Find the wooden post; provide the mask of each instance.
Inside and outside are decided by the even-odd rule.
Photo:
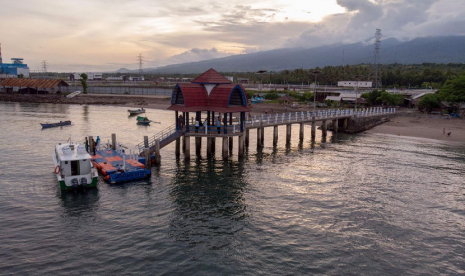
[[[149,148],[149,143],[148,136],[144,136],[144,146],[145,148]],[[112,139],[113,141],[113,136]]]
[[[175,154],[176,158],[179,158],[180,154],[180,148],[181,142],[181,138],[177,138],[179,139],[176,139],[175,144]]]
[[[291,124],[287,124],[286,127],[286,143],[290,143],[291,139]]]
[[[200,155],[201,150],[202,138],[203,137],[195,137],[196,149],[196,154],[199,155]]]
[[[112,134],[111,136],[112,140],[112,149],[115,150],[116,150],[116,134]]]
[[[264,140],[265,134],[263,133],[265,133],[264,129],[266,128],[262,127],[261,130],[261,145],[263,148],[264,144]]]
[[[348,122],[348,118],[345,118],[343,122],[343,130],[346,131],[347,130]]]
[[[188,136],[184,136],[184,140],[183,138],[185,145],[184,144],[185,149],[184,156],[186,161],[189,160],[190,160],[190,137]]]
[[[150,150],[149,148],[145,148],[145,169],[151,169],[151,161]]]
[[[210,137],[207,137],[207,156],[211,156],[212,154],[212,139],[214,138]]]
[[[93,136],[89,136],[88,138],[89,144],[89,154],[92,155],[93,155]]]
[[[238,136],[238,155],[239,157],[243,157],[244,155],[244,148],[245,144],[244,146],[245,139],[244,135],[240,135],[242,136]]]
[[[278,126],[275,125],[274,127],[273,134],[273,147],[276,147],[277,146],[278,138]]]
[[[327,120],[323,120],[322,125],[322,133],[323,137],[326,137],[327,135]]]
[[[211,139],[212,139],[211,143],[212,142],[211,150],[212,148],[212,153],[216,152],[215,151],[216,145],[216,137],[212,137]]]
[[[154,158],[154,165],[156,166],[160,166],[161,162],[160,149],[160,141],[158,138],[156,141],[155,139],[155,143]]]
[[[186,136],[183,136],[182,139],[182,152],[185,153],[186,143]]]
[[[304,138],[304,123],[300,123],[300,127],[299,136],[300,141],[302,142]]]
[[[316,122],[314,118],[312,122],[311,137],[313,139],[315,139],[316,135]]]
[[[333,132],[336,133],[338,132],[338,127],[339,121],[340,120],[337,119],[333,120]]]
[[[232,154],[233,148],[233,137],[229,137],[229,150]],[[232,126],[232,116],[233,118],[232,113],[230,113],[229,118],[229,125]],[[233,131],[232,129],[231,132]]]
[[[223,137],[222,153],[223,159],[223,160],[227,160],[228,158],[228,141],[229,141],[228,137]]]
[[[250,130],[248,129],[246,129],[245,134],[245,145],[248,149],[249,144]]]
[[[260,128],[257,128],[257,147],[261,147],[262,146],[261,143],[261,135],[262,133]]]

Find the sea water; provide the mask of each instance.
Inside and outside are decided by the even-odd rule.
[[[430,140],[378,135],[330,135],[326,140],[318,135],[313,143],[310,138],[310,127],[305,127],[305,140],[299,144],[297,126],[293,127],[292,144],[285,145],[285,127],[279,127],[279,147],[272,148],[272,128],[266,129],[264,149],[257,151],[255,130],[251,130],[250,145],[243,160],[237,157],[237,139],[229,162],[222,161],[219,139],[215,158],[207,158],[204,139],[201,157],[196,157],[191,149],[191,161],[175,160],[174,143],[161,150],[162,164],[160,168],[153,168],[151,179],[110,186],[99,178],[98,189],[76,192],[61,193],[58,188],[51,157],[55,144],[68,141],[84,142],[84,136],[93,135],[105,142],[116,132],[118,142],[133,150],[146,134],[150,136],[175,123],[174,112],[161,110],[147,110],[147,118],[161,123],[149,127],[137,125],[134,117],[129,117],[125,107],[18,103],[0,103],[0,274],[5,275],[251,275],[456,275],[465,273],[465,150],[464,146],[443,144]],[[42,130],[39,123],[60,121],[71,119],[73,126]]]

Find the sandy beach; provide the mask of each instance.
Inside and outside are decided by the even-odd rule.
[[[375,127],[365,133],[372,133],[433,139],[448,142],[461,143],[465,143],[465,119],[446,119],[445,117],[428,115],[407,109],[399,109],[397,116],[391,119],[391,121]],[[0,93],[0,101],[9,102],[53,103],[60,104],[101,105],[112,105],[125,106],[131,108],[146,108],[166,110],[170,105],[170,97],[165,96],[145,95],[136,96],[132,95],[114,95],[94,94],[80,95],[71,99],[56,95],[40,95],[8,94]],[[313,110],[313,106],[301,106],[297,109],[292,109],[289,105],[271,104],[257,104],[252,106],[251,114],[255,115],[267,113],[270,114],[299,111],[309,111]],[[445,134],[442,133],[445,128]],[[450,136],[447,135],[450,131]]]
[[[400,113],[399,116],[394,117],[388,122],[378,126],[370,130],[366,131],[366,133],[372,133],[387,134],[401,136],[425,138],[451,142],[465,143],[465,119],[448,119],[435,116],[420,115],[414,116],[415,114],[407,116],[407,115]],[[450,132],[450,137],[446,134]],[[445,128],[445,134],[442,133]]]

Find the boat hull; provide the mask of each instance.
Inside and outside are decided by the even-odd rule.
[[[63,121],[65,122],[55,123],[47,124],[43,124],[41,123],[42,128],[48,128],[59,127],[64,126],[71,125],[71,121]]]
[[[79,185],[76,189],[72,186],[68,186],[66,185],[64,180],[62,180],[58,181],[60,190],[63,191],[69,191],[77,189],[84,189],[97,188],[98,178],[99,177],[93,177],[92,180],[92,182],[84,186]]]

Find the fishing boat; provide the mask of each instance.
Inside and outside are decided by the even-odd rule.
[[[153,121],[150,120],[146,117],[138,116],[137,119],[137,124],[148,125]]]
[[[52,159],[55,167],[54,172],[57,178],[61,190],[72,190],[80,188],[93,188],[97,187],[98,172],[94,167],[90,154],[86,151],[85,146],[77,143],[73,143],[61,143],[55,146],[55,149],[52,154]]]
[[[135,115],[143,113],[145,113],[145,109],[143,108],[135,110],[129,110],[127,111],[131,114],[129,115]]]
[[[40,123],[43,129],[44,128],[48,128],[59,127],[64,126],[71,125],[71,121],[67,120],[69,121],[61,121],[57,123]]]
[[[251,100],[252,104],[262,103],[264,102],[264,98],[259,96],[255,96],[251,98]]]

